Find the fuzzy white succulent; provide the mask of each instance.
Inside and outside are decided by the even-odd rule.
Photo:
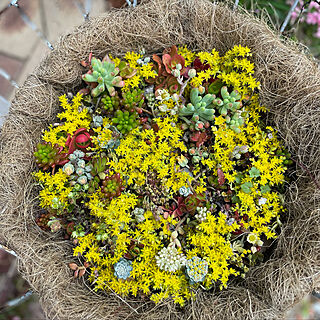
[[[71,163],[66,163],[63,167],[62,169],[64,173],[65,173],[69,176],[74,173],[75,168],[74,167]]]
[[[199,212],[195,215],[195,217],[199,222],[203,222],[207,219],[207,215],[208,209],[205,207],[197,207],[197,211]]]
[[[144,221],[145,219],[144,214],[145,210],[142,208],[138,208],[138,207],[134,209],[133,212],[134,215],[137,222],[140,223]]]
[[[246,145],[242,145],[244,146],[235,146],[234,150],[232,152],[231,156],[237,159],[240,159],[242,154],[247,153],[249,151],[249,147]]]
[[[168,247],[164,247],[158,254],[156,257],[156,262],[159,268],[162,270],[169,272],[175,272],[181,268],[182,267],[186,265],[187,260],[185,256],[181,253],[179,253],[177,249],[174,247],[169,245]]]

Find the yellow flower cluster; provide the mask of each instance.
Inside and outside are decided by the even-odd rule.
[[[156,73],[153,69],[153,67],[152,63],[139,64],[138,65],[137,60],[142,58],[144,57],[140,54],[133,52],[127,52],[124,58],[127,63],[128,63],[130,67],[136,69],[137,71],[136,75],[130,78],[125,81],[125,85],[122,90],[125,91],[139,87],[139,85],[143,83],[144,79],[153,78],[154,78],[158,75]],[[118,66],[120,62],[120,59],[116,58],[112,58],[112,56],[110,56],[113,61],[114,61],[116,66]]]
[[[112,131],[106,126],[102,127],[94,128],[93,130],[95,133],[96,134],[92,136],[92,141],[93,147],[89,148],[93,151],[100,153],[105,149],[103,149],[108,143],[112,138]]]
[[[267,109],[260,105],[257,90],[261,85],[254,77],[254,65],[250,60],[251,53],[248,47],[236,46],[221,57],[215,49],[209,52],[192,52],[186,46],[178,48],[178,54],[184,58],[186,67],[192,67],[195,60],[202,65],[193,78],[186,78],[173,72],[169,77],[178,77],[178,91],[174,94],[163,84],[164,97],[154,95],[151,108],[147,96],[134,115],[138,125],[135,129],[123,131],[122,123],[129,122],[129,118],[122,118],[112,108],[98,111],[98,117],[104,116],[98,127],[92,124],[92,117],[82,103],[82,96],[78,93],[70,103],[65,95],[59,98],[63,111],[57,117],[63,122],[57,126],[51,126],[43,135],[44,141],[64,147],[68,134],[72,135],[79,128],[90,130],[91,145],[85,149],[81,159],[74,160],[70,157],[68,165],[73,173],[68,176],[61,168],[54,174],[40,171],[34,174],[42,187],[40,194],[40,206],[49,209],[58,202],[60,210],[68,209],[69,197],[74,197],[72,204],[81,202],[81,210],[86,220],[85,231],[77,238],[78,242],[74,250],[74,256],[83,257],[90,265],[90,280],[96,290],[110,290],[122,296],[145,294],[157,303],[169,297],[182,306],[194,296],[193,290],[200,286],[209,290],[213,287],[226,288],[231,277],[244,276],[255,250],[261,246],[262,240],[276,238],[275,230],[281,214],[284,210],[280,194],[275,190],[285,179],[285,171],[283,147],[277,139],[275,130],[268,126],[262,128],[259,115]],[[233,130],[230,124],[232,114],[222,113],[217,107],[214,120],[204,121],[196,128],[196,112],[182,117],[183,103],[188,104],[191,88],[208,89],[213,79],[241,93],[238,113],[243,121],[240,132]],[[144,89],[147,85],[145,79],[158,77],[151,62],[144,63],[142,54],[127,52],[123,60],[109,56],[117,68],[122,60],[138,72],[132,78],[124,79],[125,85],[118,92],[119,103],[114,107],[124,111],[125,107],[121,105],[121,93],[136,88]],[[184,262],[173,272],[159,266],[159,252],[173,247]],[[200,259],[202,268],[196,268],[198,281],[194,282],[188,273],[187,260],[195,266]],[[130,274],[123,278],[117,274],[116,267],[124,259]],[[155,195],[159,190],[163,193],[159,199]],[[116,189],[115,197],[107,196]],[[86,182],[79,184],[80,176]],[[157,199],[153,200],[147,191]]]
[[[118,161],[110,160],[107,165],[116,172],[119,172],[122,176],[126,176],[128,185],[136,184],[142,186],[145,182],[145,177],[147,172],[156,172],[158,179],[162,180],[162,185],[173,193],[177,191],[181,186],[186,186],[191,179],[190,175],[186,172],[179,169],[176,158],[181,152],[185,152],[186,148],[181,140],[182,132],[175,124],[174,118],[166,117],[165,119],[157,118],[156,122],[159,127],[159,131],[149,130],[142,131],[138,128],[134,130],[121,141],[119,146],[115,151],[118,158]]]
[[[86,108],[79,112],[79,108],[81,107],[82,95],[78,93],[78,94],[74,96],[72,100],[72,104],[69,103],[66,95],[64,95],[59,98],[61,106],[64,110],[64,112],[59,113],[57,117],[62,121],[63,118],[64,122],[58,126],[49,125],[49,130],[44,131],[42,139],[47,142],[51,142],[52,145],[57,144],[60,146],[65,146],[66,139],[68,134],[72,135],[77,129],[82,128],[90,129],[91,118]]]
[[[183,46],[185,47],[178,47],[178,54],[182,56],[185,60],[185,66],[187,67],[191,65],[195,58],[196,54],[197,53],[193,52],[186,47],[188,46]]]
[[[53,175],[47,172],[37,171],[39,172],[34,173],[35,178],[37,179],[42,186],[42,189],[39,194],[40,204],[41,208],[47,208],[52,206],[54,198],[61,204],[61,209],[65,208],[67,204],[68,196],[72,189],[67,182],[67,175],[60,169]]]
[[[155,257],[163,245],[160,240],[156,230],[161,230],[162,234],[171,237],[171,232],[168,228],[170,224],[176,225],[177,221],[171,218],[165,219],[162,216],[155,219],[152,212],[148,211],[144,213],[145,220],[137,225],[137,227],[134,231],[130,226],[131,219],[130,212],[136,204],[137,200],[136,196],[128,193],[112,200],[110,204],[107,208],[101,206],[100,194],[93,194],[90,198],[88,206],[92,214],[99,217],[104,226],[103,232],[115,242],[115,249],[113,254],[105,252],[96,237],[96,233],[91,233],[79,238],[79,244],[74,250],[74,256],[81,254],[88,262],[94,263],[95,267],[91,271],[91,280],[95,282],[95,290],[112,290],[119,294],[124,295],[131,294],[135,296],[142,292],[147,295],[151,295],[151,300],[158,302],[161,300],[172,296],[175,302],[183,304],[185,299],[189,299],[191,296],[188,283],[182,272],[175,274],[170,274],[159,269],[156,263]],[[114,265],[127,251],[128,246],[133,242],[141,247],[139,257],[133,261],[133,270],[130,275],[131,280],[124,282],[114,275]],[[152,291],[157,291],[161,289],[160,293],[152,293]]]
[[[226,127],[224,118],[221,116],[215,119],[215,126],[213,132],[215,139],[211,163],[205,162],[208,165],[220,167],[229,183],[234,184],[241,179],[241,185],[235,187],[240,201],[237,205],[236,209],[242,217],[247,216],[246,220],[240,220],[246,229],[252,228],[256,234],[265,234],[267,238],[274,238],[275,234],[270,223],[272,221],[279,216],[283,209],[278,193],[271,191],[270,187],[284,182],[284,176],[285,168],[283,164],[285,158],[276,154],[276,150],[281,150],[280,144],[272,127],[265,127],[269,132],[268,134],[263,130],[249,118],[246,125],[240,133],[236,133],[232,130]],[[239,174],[235,167],[236,162],[233,154],[236,149],[242,146],[247,146],[249,152],[253,153],[253,158],[251,159],[252,167],[256,169],[256,176],[253,176],[250,167]],[[258,204],[261,198],[265,199],[264,204]],[[240,187],[245,185],[245,189]]]
[[[204,285],[208,288],[212,287],[212,283],[219,281],[221,282],[221,287],[227,287],[228,278],[232,275],[239,275],[239,272],[230,267],[228,263],[235,254],[232,250],[230,241],[226,241],[226,239],[230,233],[236,231],[239,227],[237,224],[227,225],[225,221],[225,215],[221,213],[216,217],[209,213],[206,220],[198,225],[197,229],[188,234],[188,239],[195,248],[187,252],[187,257],[190,259],[195,256],[205,256],[209,264],[209,271],[205,279]]]
[[[210,52],[212,53],[206,52],[199,52],[197,55],[200,60],[202,64],[207,65],[210,67],[206,70],[199,71],[196,76],[191,81],[191,85],[195,87],[199,87],[205,80],[207,81],[211,78],[216,76],[220,71],[220,57],[218,52],[214,49]]]
[[[242,94],[242,97],[253,94],[253,91],[260,88],[260,83],[253,77],[254,69],[254,64],[246,58],[252,56],[249,48],[240,46],[235,46],[230,50],[221,58],[219,66],[220,68],[220,73],[217,77],[229,86],[231,86]]]

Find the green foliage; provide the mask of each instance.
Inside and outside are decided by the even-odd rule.
[[[188,103],[187,106],[183,106],[179,111],[179,116],[183,117],[186,116],[192,116],[192,120],[197,122],[197,121],[201,120],[202,121],[213,121],[214,117],[215,109],[214,111],[212,103],[215,97],[215,96],[211,94],[207,94],[203,97],[201,96],[198,88],[195,88],[191,89],[190,97],[191,103]]]
[[[116,92],[114,96],[110,96],[107,94],[105,94],[101,100],[101,101],[103,104],[104,109],[112,112],[118,109],[120,105],[120,99],[118,93]]]
[[[270,192],[271,190],[270,186],[267,184],[265,185],[260,187],[261,192],[262,194]]]
[[[119,64],[119,66],[120,76],[125,79],[127,79],[132,78],[135,74],[136,76],[137,70],[135,69],[130,67],[129,64],[124,61],[121,61]]]
[[[226,120],[227,126],[233,130],[237,133],[240,133],[240,127],[244,125],[245,119],[245,113],[241,112],[240,108],[242,107],[240,100],[241,96],[237,90],[235,90],[230,93],[229,94],[227,86],[222,86],[220,92],[222,99],[216,98],[213,102],[217,107],[220,114],[226,116]]]
[[[260,172],[257,168],[253,167],[249,170],[249,174],[251,178],[256,178],[260,176]]]
[[[106,168],[107,158],[103,157],[99,157],[94,159],[91,161],[92,168],[91,172],[92,178],[90,182],[89,181],[89,186],[88,193],[95,193],[93,192],[99,188],[99,186],[100,182],[106,178],[106,176],[105,172]]]
[[[139,89],[133,89],[135,90],[125,92],[122,94],[123,98],[121,101],[121,105],[127,110],[131,112],[133,112],[137,110],[137,108],[141,108],[144,104],[144,97],[143,90]]]
[[[249,194],[251,193],[251,188],[253,188],[253,184],[250,182],[246,182],[241,185],[241,190],[246,193]]]
[[[223,86],[220,91],[222,98],[223,99],[218,98],[213,101],[214,103],[218,108],[220,114],[223,115],[227,115],[229,111],[233,113],[241,107],[241,104],[239,100],[241,96],[238,91],[234,90],[230,93],[228,92],[228,88],[225,86]]]
[[[127,133],[138,126],[139,123],[137,119],[136,113],[131,113],[128,111],[124,111],[118,110],[115,114],[115,118],[112,119],[114,125],[115,123],[117,128],[122,134],[126,134]]]
[[[285,0],[253,0],[255,1],[249,0],[240,0],[239,3],[241,5],[247,9],[258,15],[261,15],[261,11],[263,10],[267,12],[272,21],[272,23],[278,25],[282,23],[290,9],[290,5],[287,4]]]
[[[123,87],[124,83],[121,76],[117,76],[119,72],[119,69],[115,67],[114,63],[110,61],[103,61],[103,62],[96,58],[92,58],[91,62],[92,72],[90,71],[86,74],[82,76],[82,79],[87,82],[99,83],[96,87],[92,89],[91,94],[94,97],[98,96],[106,90],[107,90],[111,96],[114,96],[116,92],[114,87]]]
[[[61,154],[61,152],[62,148],[57,145],[53,145],[49,142],[50,143],[44,142],[46,143],[38,143],[36,152],[34,152],[34,157],[35,155],[37,165],[45,171],[50,167],[54,167],[57,165],[61,164],[66,158],[66,154]]]
[[[211,94],[215,94],[215,95],[219,94],[221,89],[224,85],[224,83],[219,79],[210,84],[208,88],[208,92]]]

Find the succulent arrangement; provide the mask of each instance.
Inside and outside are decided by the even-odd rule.
[[[124,83],[121,76],[116,76],[120,73],[119,68],[116,68],[114,62],[110,61],[108,58],[107,61],[102,61],[96,58],[92,58],[91,63],[91,69],[86,74],[81,77],[86,82],[94,84],[94,86],[91,91],[91,96],[95,97],[107,90],[109,92],[110,96],[114,96],[116,92],[114,87],[123,87]]]
[[[39,203],[42,209],[36,221],[43,230],[59,234],[72,242],[74,255],[82,264],[70,262],[69,266],[75,277],[83,277],[97,290],[111,290],[122,296],[146,296],[156,303],[169,298],[182,306],[195,295],[195,289],[208,290],[224,290],[231,280],[243,278],[250,267],[264,259],[271,240],[276,239],[281,225],[281,217],[284,212],[283,197],[286,170],[291,163],[290,156],[278,139],[276,131],[261,120],[266,109],[259,105],[259,83],[254,77],[254,66],[250,59],[250,48],[236,46],[221,57],[215,49],[210,52],[193,52],[186,47],[173,47],[164,50],[163,54],[149,56],[144,53],[127,52],[124,57],[90,57],[88,63],[83,63],[83,82],[79,92],[68,93],[60,98],[61,110],[57,117],[60,125],[51,126],[43,134],[43,141],[38,144],[34,154],[39,170],[33,174],[40,186]]]

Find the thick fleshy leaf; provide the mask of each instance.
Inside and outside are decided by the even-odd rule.
[[[224,184],[225,182],[225,177],[223,172],[219,167],[217,171],[218,178],[218,182],[220,186]]]
[[[78,268],[78,265],[75,263],[69,263],[69,265],[70,269],[75,270],[79,269]]]

